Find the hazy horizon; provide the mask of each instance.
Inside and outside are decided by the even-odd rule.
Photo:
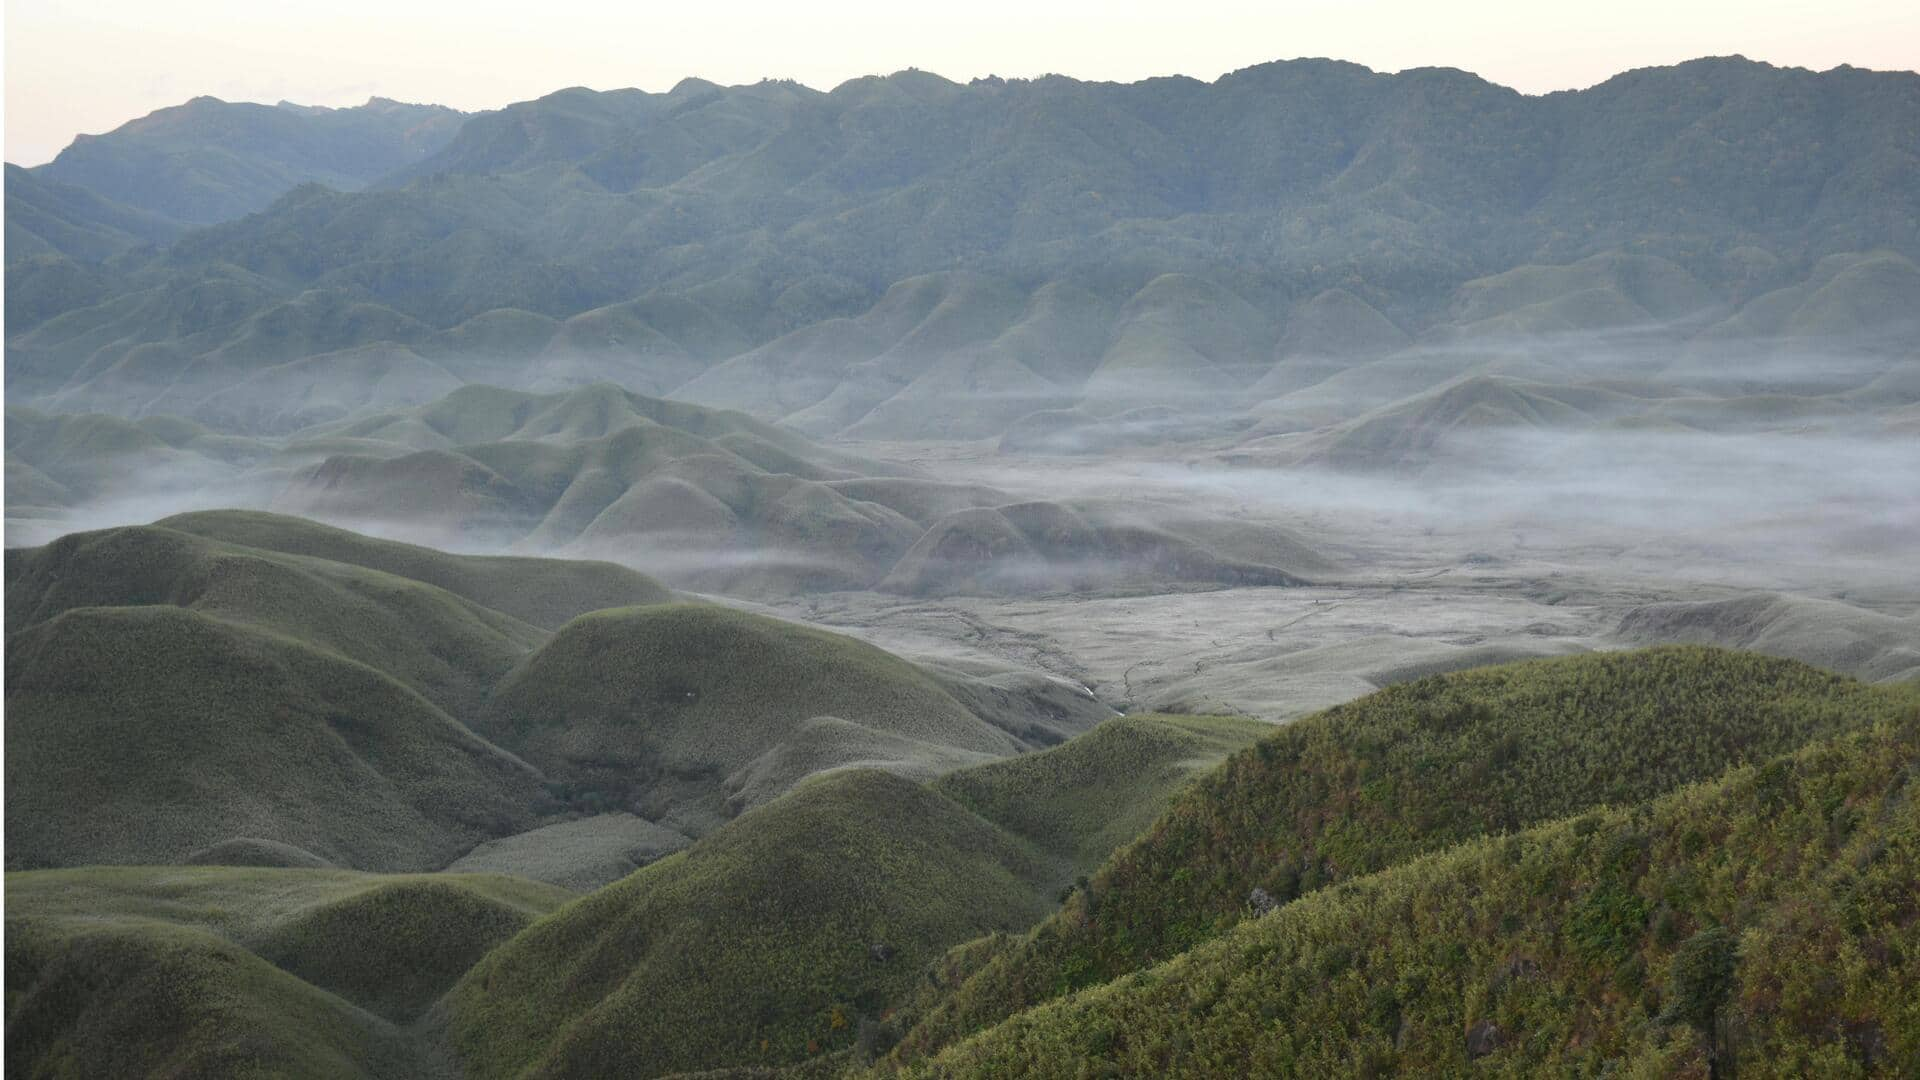
[[[663,91],[688,76],[730,85],[786,77],[821,90],[863,76],[917,67],[957,81],[992,75],[1012,78],[1059,74],[1098,82],[1180,75],[1206,80],[1255,64],[1298,57],[1330,57],[1388,72],[1424,67],[1458,68],[1529,95],[1590,86],[1628,70],[1732,53],[1783,67],[1920,70],[1920,11],[1860,0],[1821,8],[1816,17],[1795,3],[1657,5],[1648,0],[1602,9],[1551,13],[1508,2],[1441,8],[1398,0],[1338,5],[1316,2],[1277,6],[1213,0],[1172,9],[1145,3],[1021,5],[994,0],[959,17],[856,0],[798,10],[757,2],[691,12],[647,12],[586,0],[544,8],[537,29],[519,25],[522,10],[501,4],[377,4],[355,0],[317,12],[265,14],[233,0],[196,0],[163,8],[110,0],[81,11],[45,0],[25,0],[7,7],[5,161],[31,166],[48,161],[80,134],[97,134],[192,97],[346,107],[375,96],[480,111],[575,86]]]

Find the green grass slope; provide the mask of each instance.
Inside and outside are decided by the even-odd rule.
[[[871,769],[844,769],[816,779],[534,926],[480,965],[450,1000],[452,1041],[476,1075],[654,1075],[669,1071],[863,1060],[896,1037],[898,1021],[888,1015],[925,983],[925,964],[986,928],[1001,934],[1025,928],[1053,905],[1060,886],[1104,856],[1130,829],[1161,811],[1179,786],[1267,730],[1264,724],[1228,718],[1141,716],[1117,718],[1052,750],[961,770],[927,787]]]
[[[563,888],[496,874],[381,875],[339,870],[267,868],[125,866],[9,873],[6,894],[9,919],[86,921],[138,929],[166,925],[210,933],[243,948],[295,976],[389,1020],[408,1022],[448,989],[481,955],[572,897]]]
[[[1270,723],[1240,718],[1141,714],[1111,718],[1083,735],[1047,751],[1023,755],[952,772],[932,783],[934,789],[1058,860],[1067,874],[1085,874],[1152,823],[1180,788],[1227,757],[1272,731]]]
[[[111,867],[9,874],[6,881],[9,1075],[421,1076],[435,1066],[394,1024],[415,1018],[484,953],[568,898],[564,890],[494,875],[381,876],[342,871],[156,867]]]
[[[7,629],[17,633],[72,609],[169,605],[284,638],[375,668],[452,715],[468,715],[477,709],[492,685],[547,636],[541,630],[432,586],[350,564],[233,545],[155,526],[122,528],[66,535],[43,547],[15,554],[7,595]]]
[[[271,631],[171,606],[74,608],[9,636],[7,661],[6,848],[9,867],[172,861],[238,836],[288,843],[340,865],[371,869],[434,869],[484,839],[527,828],[541,788],[533,769],[481,740],[416,693],[371,667]]]
[[[1219,935],[1255,910],[1473,838],[1515,829],[1603,804],[1641,801],[1740,764],[1788,752],[1815,738],[1911,707],[1911,697],[1785,661],[1694,646],[1541,660],[1433,677],[1395,686],[1280,729],[1191,787],[1137,842],[1123,848],[1032,935],[977,954],[976,964],[903,1040],[896,1057],[908,1062],[1040,1002],[1149,967]]]
[[[640,572],[615,564],[595,561],[450,554],[436,549],[370,537],[300,518],[258,511],[214,510],[176,515],[155,523],[161,527],[247,547],[350,564],[428,584],[543,629],[553,630],[578,614],[601,608],[665,602],[672,595],[664,586]]]
[[[175,926],[131,927],[80,920],[9,919],[7,929],[7,1021],[5,1039],[9,1075],[69,1078],[160,1075],[329,1080],[344,1078],[410,1078],[432,1075],[429,1063],[395,1026],[303,982],[214,934]]]
[[[891,762],[911,772],[915,766],[913,743],[955,759],[948,766],[1016,753],[1022,744],[967,710],[926,673],[892,655],[849,638],[716,606],[660,605],[590,613],[569,623],[501,682],[477,728],[483,735],[525,757],[580,798],[633,807],[644,816],[696,835],[800,779],[795,756],[809,772],[858,763]],[[764,782],[768,769],[785,774],[777,786]],[[844,722],[825,729],[813,721],[824,716]]]
[[[875,770],[849,770],[820,778],[716,831],[697,844],[559,910],[482,960],[450,997],[449,1039],[472,1077],[650,1075],[724,1066],[776,1065],[852,1049],[887,1003],[921,978],[920,967],[946,947],[986,931],[1026,926],[1046,909],[1041,864],[994,826],[919,784]]]
[[[1303,898],[1157,968],[1020,1015],[912,1071],[927,1076],[1337,1076],[1425,1075],[1826,1076],[1911,1075],[1920,1049],[1920,809],[1910,788],[1920,764],[1920,712],[1910,708],[1897,717],[1633,807],[1597,810],[1505,837],[1483,839]]]
[[[687,836],[624,812],[612,812],[551,824],[479,845],[446,868],[451,873],[502,873],[545,882],[584,893],[617,881],[641,867],[689,844]]]

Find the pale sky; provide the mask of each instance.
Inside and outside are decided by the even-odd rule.
[[[5,160],[26,165],[47,161],[79,132],[100,133],[154,109],[203,94],[234,100],[351,106],[373,95],[479,110],[577,85],[665,90],[689,74],[728,84],[782,76],[825,90],[851,77],[917,67],[960,81],[990,73],[1014,78],[1056,72],[1080,78],[1125,81],[1177,72],[1203,79],[1272,59],[1326,55],[1389,71],[1422,66],[1456,66],[1529,93],[1592,85],[1621,70],[1731,52],[1785,66],[1920,69],[1920,3],[1904,0],[1618,0],[1578,3],[1506,0],[1174,0],[913,2],[909,0],[697,0],[660,4],[637,0],[335,0],[281,4],[266,0],[5,0]]]

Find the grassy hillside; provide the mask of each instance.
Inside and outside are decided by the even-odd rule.
[[[527,828],[541,789],[535,771],[477,737],[416,693],[371,667],[271,631],[160,604],[146,607],[86,607],[69,610],[9,636],[7,672],[7,859],[9,867],[172,861],[237,836],[297,845],[338,865],[372,869],[434,869],[481,840]]]
[[[7,627],[17,633],[69,610],[166,605],[294,641],[380,671],[453,716],[471,715],[497,680],[546,637],[541,630],[423,583],[348,564],[228,544],[153,525],[71,534],[41,548],[13,553],[7,600]],[[313,527],[301,521],[296,527],[305,533]]]
[[[208,932],[250,951],[291,974],[390,1020],[411,1021],[484,953],[571,898],[564,889],[496,874],[378,875],[350,871],[266,868],[129,866],[9,873],[6,889],[9,919],[93,921],[137,930],[165,925]]]
[[[778,1064],[853,1048],[887,1003],[921,978],[919,967],[949,945],[985,931],[1025,926],[1046,910],[1041,867],[1019,844],[953,802],[911,781],[872,770],[848,770],[820,778],[718,830],[697,844],[561,909],[479,962],[451,998],[450,1040],[472,1076],[656,1075],[726,1065]]]
[[[1134,838],[1158,817],[1176,791],[1229,755],[1272,731],[1269,723],[1239,718],[1141,714],[1116,717],[1056,748],[959,770],[933,781],[932,788],[1057,860],[1068,874],[1088,874],[1119,846]]]
[[[1116,718],[1052,750],[961,770],[926,787],[871,769],[843,769],[818,778],[537,924],[479,964],[451,999],[451,1037],[472,1075],[597,1075],[611,1069],[642,1076],[720,1066],[780,1066],[865,1058],[898,1036],[891,1012],[925,985],[925,965],[951,946],[985,931],[1021,931],[1053,906],[1061,886],[1105,856],[1136,824],[1153,819],[1181,786],[1269,728],[1262,723],[1226,718],[1141,716]]]
[[[221,510],[174,515],[155,524],[160,527],[252,548],[345,563],[422,582],[549,631],[582,613],[600,608],[665,602],[672,594],[656,581],[628,567],[597,561],[457,555],[426,547],[378,539],[294,517],[261,512]]]
[[[214,934],[175,926],[128,927],[77,920],[9,919],[7,938],[8,1002],[6,1054],[21,1075],[73,1076],[208,1075],[257,1078],[404,1078],[434,1075],[414,1044],[391,1024],[303,982]]]
[[[564,891],[523,881],[484,875],[391,877],[337,871],[130,867],[11,873],[6,881],[9,1069],[27,1075],[419,1076],[431,1073],[433,1064],[393,1025],[416,1016],[482,954],[563,901]]]
[[[696,834],[786,789],[809,773],[849,765],[873,765],[919,777],[1018,751],[1016,739],[973,715],[925,673],[879,649],[837,635],[715,606],[664,605],[595,612],[572,621],[502,681],[476,729],[536,764],[552,779],[571,785],[577,800],[635,807],[645,816]]]
[[[1920,810],[1908,788],[1920,759],[1920,711],[1898,716],[1637,806],[1596,810],[1496,839],[1483,839],[1304,897],[1159,967],[1024,1013],[910,1070],[915,1075],[1438,1075],[1490,1069],[1502,1075],[1907,1075],[1920,1055],[1920,919]]]
[[[897,1057],[907,1062],[1035,1004],[1149,967],[1213,938],[1260,909],[1466,840],[1519,828],[1605,803],[1635,803],[1738,765],[1791,751],[1810,740],[1912,708],[1912,698],[1786,661],[1697,647],[1674,647],[1536,661],[1433,677],[1395,686],[1280,729],[1196,784],[1136,842],[1122,849],[1032,935],[977,954],[977,964],[904,1039]]]

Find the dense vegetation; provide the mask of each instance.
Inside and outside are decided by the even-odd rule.
[[[906,1037],[897,1055],[908,1061],[1035,1004],[1169,960],[1247,918],[1331,883],[1378,871],[1422,854],[1605,804],[1631,804],[1912,707],[1909,694],[1867,686],[1792,662],[1694,647],[1675,647],[1537,661],[1433,677],[1395,686],[1281,729],[1198,783],[1137,841],[1123,849],[1034,933],[973,954],[975,964]]]
[[[1909,789],[1920,763],[1920,712],[1910,705],[1902,714],[1640,805],[1597,810],[1502,837],[1483,839],[1305,896],[1156,968],[1020,1015],[911,1070],[915,1075],[1437,1075],[1485,1068],[1501,1075],[1798,1076],[1908,1075],[1920,1054],[1920,905],[1920,807]]]

